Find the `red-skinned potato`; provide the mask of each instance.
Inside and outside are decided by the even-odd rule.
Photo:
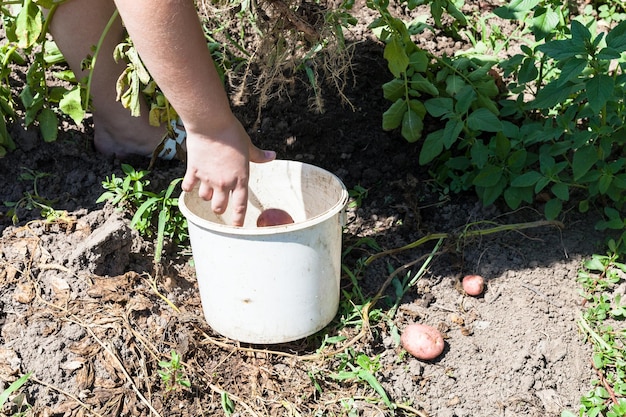
[[[257,219],[257,227],[262,227],[283,225],[288,224],[294,223],[294,221],[290,214],[285,211],[281,209],[274,208],[270,208],[265,210],[261,213]]]
[[[478,296],[482,294],[484,290],[484,278],[479,275],[468,275],[463,278],[462,283],[463,290],[470,296]]]
[[[408,353],[417,358],[423,360],[432,360],[438,357],[444,351],[444,341],[440,332],[433,327],[422,324],[414,323],[405,328],[401,336],[401,342],[402,346]]]

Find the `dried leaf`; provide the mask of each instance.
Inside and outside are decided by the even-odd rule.
[[[19,303],[26,304],[30,303],[35,297],[35,286],[30,282],[25,283],[18,283],[14,292],[13,297],[14,301]]]
[[[128,312],[131,313],[134,311],[141,311],[150,310],[155,304],[148,298],[142,294],[137,294],[130,300],[127,309]]]
[[[0,379],[4,381],[11,382],[15,380],[15,375],[19,372],[21,364],[21,360],[15,351],[9,348],[0,347]]]
[[[101,346],[93,341],[90,337],[86,337],[77,342],[69,347],[69,351],[77,355],[82,357],[89,358],[95,355],[101,350]]]
[[[76,381],[80,391],[91,389],[93,385],[95,380],[95,375],[92,363],[88,362],[76,373]]]
[[[62,363],[59,367],[62,369],[72,371],[76,370],[80,368],[84,365],[85,361],[83,358],[79,358],[79,359]]]
[[[129,300],[129,295],[135,276],[128,273],[114,277],[94,277],[92,287],[87,291],[88,295],[94,298],[99,298],[103,301],[126,302]]]

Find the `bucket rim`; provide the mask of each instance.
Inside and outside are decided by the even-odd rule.
[[[298,161],[290,161],[282,160],[284,162],[301,164],[323,171],[335,180],[341,188],[341,195],[337,202],[323,213],[300,222],[283,225],[260,227],[251,227],[235,226],[227,224],[221,224],[202,218],[191,210],[185,203],[185,196],[192,194],[182,190],[178,200],[178,207],[186,218],[195,225],[211,231],[226,234],[244,236],[254,236],[273,235],[292,232],[312,227],[325,221],[335,216],[343,210],[344,210],[348,202],[349,194],[345,185],[335,174],[317,166]],[[275,160],[269,163],[282,161],[280,160]]]

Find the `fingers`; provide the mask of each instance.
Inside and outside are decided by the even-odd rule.
[[[246,213],[247,209],[248,197],[248,189],[247,184],[245,186],[236,188],[232,193],[231,198],[231,210],[233,215],[232,222],[234,226],[243,226]]]
[[[203,160],[199,161],[192,158],[188,158],[188,168],[181,186],[185,192],[191,192],[196,186],[198,189],[198,197],[211,202],[211,209],[217,215],[223,215],[230,206],[229,212],[233,226],[243,226],[248,202],[248,161],[258,163],[268,162],[276,158],[276,153],[272,151],[259,149],[248,140],[248,144],[244,144],[243,151],[229,156],[223,154],[224,150],[220,149],[222,151],[220,160],[209,163]],[[242,154],[246,158],[241,158]]]
[[[247,209],[248,189],[247,178],[241,179],[234,185],[230,185],[212,186],[209,180],[199,180],[196,175],[186,173],[182,183],[182,187],[185,192],[191,192],[198,183],[198,196],[204,200],[211,202],[211,209],[217,215],[223,215],[230,204],[231,207],[232,225],[237,226],[243,226]]]
[[[191,192],[196,184],[197,182],[197,178],[194,173],[193,173],[188,170],[187,170],[185,174],[182,182],[181,187],[185,192]]]

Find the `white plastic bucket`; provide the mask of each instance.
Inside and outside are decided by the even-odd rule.
[[[297,340],[319,331],[333,319],[338,310],[340,291],[342,229],[348,195],[345,185],[334,175],[318,167],[294,161],[278,160],[267,163],[250,165],[250,171],[248,208],[243,227],[230,226],[232,217],[229,211],[217,217],[211,209],[210,203],[199,198],[196,190],[181,194],[179,206],[187,221],[204,315],[209,325],[220,334],[242,342],[268,344]],[[255,219],[266,208],[279,208],[287,211],[295,219],[293,224],[257,228]]]

